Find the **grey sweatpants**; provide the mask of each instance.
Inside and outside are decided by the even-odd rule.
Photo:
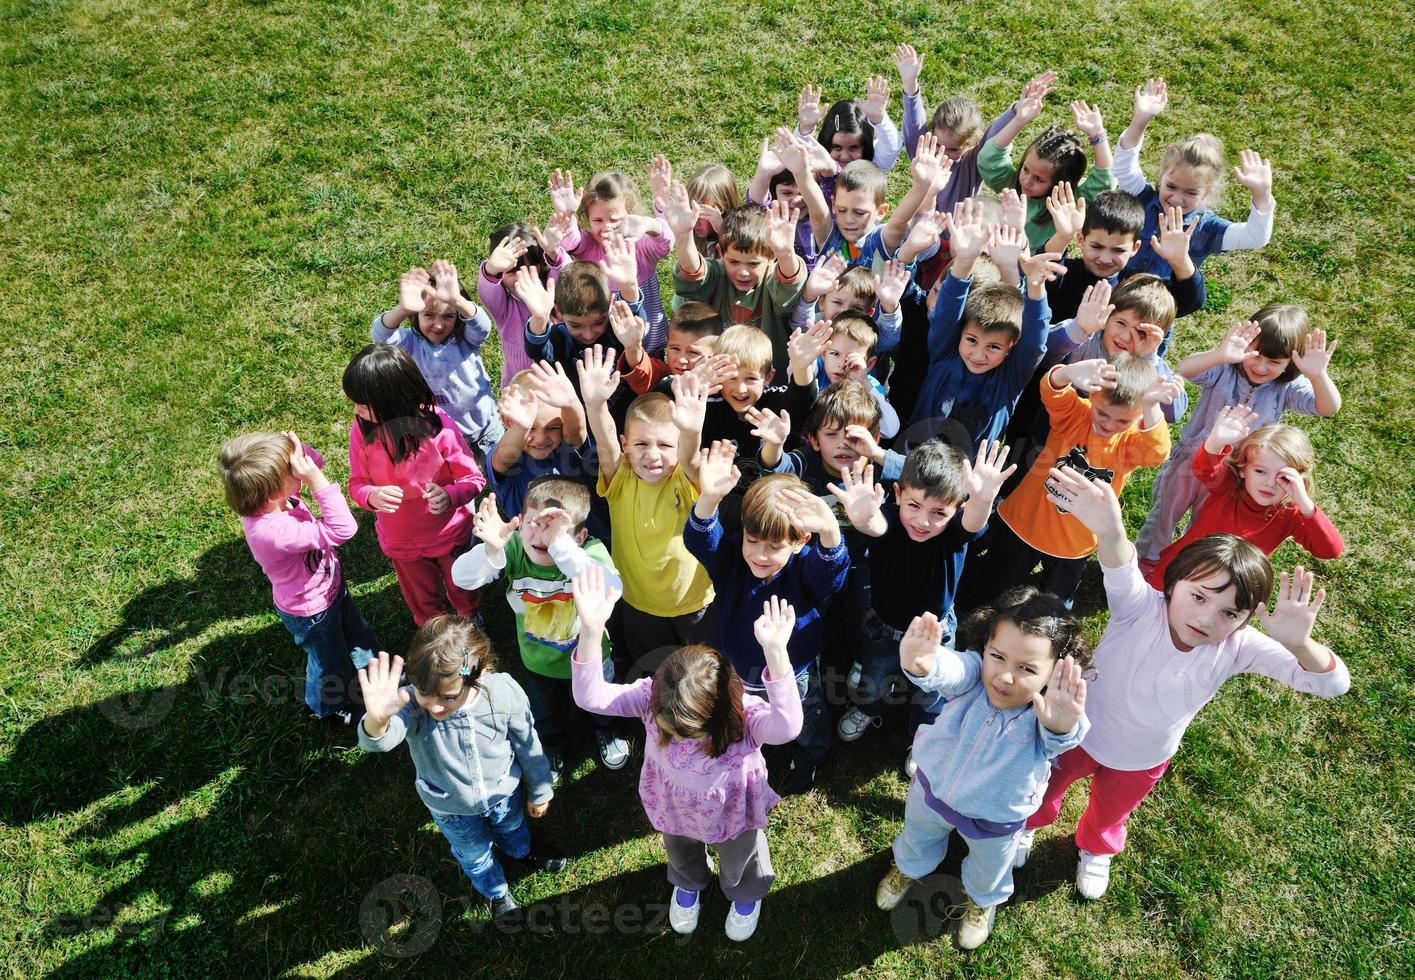
[[[766,835],[763,830],[747,830],[735,838],[711,845],[717,853],[719,868],[718,880],[726,897],[733,902],[753,902],[762,900],[769,891],[775,876],[771,863]],[[663,837],[668,863],[667,877],[674,886],[700,893],[712,882],[707,857],[707,844],[696,839],[664,833]]]

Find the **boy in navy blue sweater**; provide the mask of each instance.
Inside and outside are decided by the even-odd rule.
[[[795,607],[797,619],[788,650],[802,700],[803,723],[800,735],[790,746],[790,768],[782,781],[782,793],[802,793],[813,786],[815,770],[829,750],[831,735],[822,690],[818,658],[824,638],[822,618],[831,597],[843,587],[850,562],[835,514],[798,477],[782,473],[754,481],[742,501],[740,533],[726,533],[718,517],[718,505],[740,480],[731,444],[720,440],[699,455],[700,494],[682,534],[686,548],[706,568],[716,594],[717,646],[733,663],[748,690],[764,698],[765,656],[753,633],[752,611],[773,595]]]

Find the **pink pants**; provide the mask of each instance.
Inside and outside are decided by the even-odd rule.
[[[1075,837],[1078,847],[1092,854],[1109,855],[1122,852],[1126,839],[1126,822],[1131,813],[1152,790],[1169,765],[1169,759],[1152,769],[1137,771],[1117,770],[1101,765],[1082,748],[1077,747],[1062,754],[1058,759],[1040,807],[1026,822],[1028,830],[1053,824],[1059,814],[1066,791],[1072,783],[1088,775],[1092,776],[1089,802],[1077,826]]]
[[[420,626],[430,619],[447,612],[442,593],[444,589],[454,611],[458,616],[470,617],[476,614],[480,601],[480,590],[468,591],[455,585],[451,576],[451,567],[462,551],[455,549],[446,555],[414,558],[391,558],[402,594],[413,616],[415,625]]]

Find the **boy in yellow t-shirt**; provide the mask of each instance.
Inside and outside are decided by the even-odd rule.
[[[686,373],[672,377],[673,398],[655,391],[637,397],[628,407],[623,434],[618,434],[606,402],[619,384],[613,352],[596,346],[586,351],[577,369],[599,460],[598,493],[608,501],[611,518],[612,553],[623,582],[623,601],[617,609],[621,618],[616,643],[629,657],[628,681],[650,673],[679,646],[710,640],[715,629],[707,614],[714,595],[706,570],[684,547],[683,533],[687,518],[699,496],[697,462],[707,398],[707,386],[696,374]]]
[[[1041,379],[1041,400],[1050,418],[1050,433],[1046,445],[1016,489],[998,506],[996,522],[969,557],[957,603],[962,609],[976,608],[1027,578],[1039,561],[1044,567],[1043,589],[1054,594],[1070,607],[1089,557],[1096,547],[1096,537],[1076,517],[1059,509],[1056,500],[1065,498],[1049,477],[1054,467],[1069,467],[1110,483],[1119,495],[1130,472],[1140,466],[1160,466],[1168,456],[1172,443],[1160,408],[1178,396],[1183,382],[1158,376],[1153,365],[1140,356],[1120,352],[1108,360],[1100,358],[1056,366]]]

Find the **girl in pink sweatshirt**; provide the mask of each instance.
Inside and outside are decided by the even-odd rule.
[[[343,391],[354,404],[355,417],[350,434],[350,495],[357,504],[378,514],[375,529],[381,548],[393,564],[403,596],[418,626],[444,612],[443,589],[456,615],[475,617],[480,595],[457,587],[451,577],[451,565],[470,545],[474,514],[473,501],[486,482],[457,427],[441,409],[413,359],[401,349],[384,344],[371,344],[358,353],[343,373]]]
[[[572,690],[577,705],[598,714],[640,718],[646,729],[645,756],[639,792],[651,824],[663,834],[673,892],[668,919],[674,931],[686,934],[697,928],[702,892],[712,881],[706,845],[712,845],[718,854],[720,887],[732,904],[726,923],[726,935],[737,942],[747,940],[756,929],[762,902],[774,879],[765,832],[768,812],[780,799],[768,785],[762,744],[786,744],[798,735],[802,722],[801,702],[786,648],[796,622],[793,607],[775,597],[767,602],[754,630],[766,657],[765,700],[746,694],[731,662],[718,651],[699,645],[684,646],[670,655],[652,676],[627,686],[604,681],[599,660],[603,630],[620,592],[607,586],[600,566],[591,562],[572,582],[580,623],[579,644],[572,661]],[[592,651],[583,661],[579,650]]]

